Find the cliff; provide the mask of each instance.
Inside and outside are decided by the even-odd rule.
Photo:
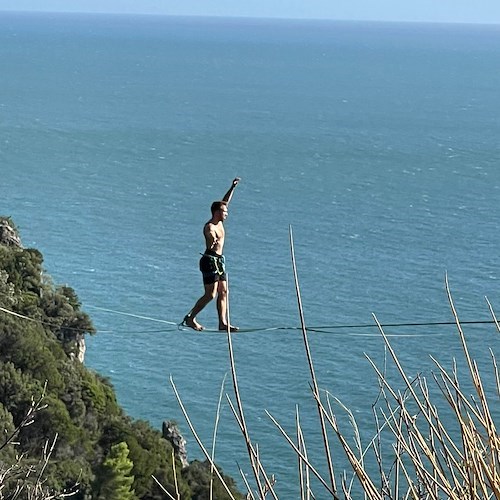
[[[17,247],[18,248],[22,248],[21,241],[17,231],[12,222],[9,218],[4,218],[0,220],[0,245]]]

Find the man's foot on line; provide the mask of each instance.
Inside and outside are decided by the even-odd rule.
[[[232,325],[231,324],[229,328],[230,332],[235,332],[239,331],[239,328],[236,326]],[[219,326],[219,331],[226,331],[226,333],[228,329],[227,325],[221,324]]]
[[[196,321],[196,319],[188,315],[186,315],[183,320],[182,325],[191,328],[196,331],[201,331],[205,328],[204,327]]]

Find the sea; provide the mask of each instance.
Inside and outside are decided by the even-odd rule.
[[[300,295],[313,365],[322,396],[331,406],[348,441],[354,447],[356,434],[366,447],[376,432],[373,409],[386,408],[372,361],[401,393],[406,389],[375,321],[379,321],[408,378],[425,377],[445,417],[452,419],[432,376],[440,372],[432,357],[451,373],[456,360],[458,374],[468,391],[468,370],[447,293],[448,287],[472,355],[477,362],[497,423],[500,416],[492,354],[499,354],[500,339],[487,303],[500,315],[500,25],[429,24],[1,12],[0,17],[0,214],[13,217],[25,246],[42,251],[45,271],[55,283],[73,286],[98,333],[87,337],[86,366],[109,379],[125,412],[160,429],[165,420],[175,420],[187,442],[188,460],[205,460],[174,394],[174,384],[198,437],[210,454],[216,428],[215,461],[244,488],[243,476],[253,483],[246,447],[227,399],[235,402],[226,334],[217,332],[216,304],[211,304],[197,317],[207,330],[200,334],[177,326],[204,290],[197,264],[204,249],[202,227],[210,217],[210,203],[222,197],[235,177],[241,178],[229,207],[225,245],[231,321],[243,330],[231,337],[238,385],[249,434],[269,475],[274,474],[279,499],[300,498],[296,453],[267,413],[271,414],[294,441],[297,413],[311,462],[328,479],[301,324],[291,256],[292,241]],[[335,435],[329,430],[338,481],[348,467]],[[328,498],[327,491],[313,480],[315,498]]]

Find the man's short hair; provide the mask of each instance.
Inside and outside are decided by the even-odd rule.
[[[227,202],[223,201],[214,201],[211,206],[211,212],[213,216],[215,213],[216,212],[226,206],[227,206]]]

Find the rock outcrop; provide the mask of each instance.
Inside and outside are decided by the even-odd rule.
[[[162,427],[162,433],[164,438],[171,443],[174,449],[175,456],[179,459],[181,463],[183,468],[188,467],[189,463],[187,457],[186,445],[186,441],[181,434],[176,423],[171,421],[164,421]]]
[[[84,364],[85,360],[86,346],[85,338],[83,334],[79,334],[75,337],[74,344],[74,351],[70,353],[70,359],[79,361],[80,363]]]
[[[13,225],[8,219],[4,218],[0,218],[0,244],[8,246],[13,246],[23,248],[21,241],[16,229]]]

